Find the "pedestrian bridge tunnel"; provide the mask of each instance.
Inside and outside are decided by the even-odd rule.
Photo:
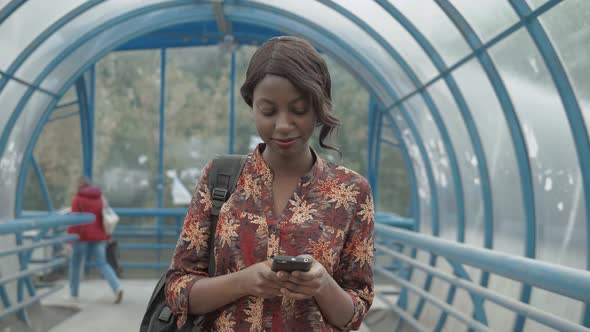
[[[62,243],[69,240],[63,226],[89,222],[87,214],[63,214],[59,209],[70,204],[71,181],[82,173],[101,185],[122,221],[113,235],[119,244],[123,283],[148,278],[154,282],[168,266],[191,194],[203,164],[217,153],[248,153],[258,141],[246,107],[238,93],[252,50],[272,36],[295,35],[309,40],[327,59],[333,81],[334,109],[344,123],[334,140],[344,154],[343,163],[367,177],[373,190],[376,212],[376,272],[379,287],[376,300],[389,320],[381,320],[384,330],[411,328],[419,330],[447,330],[582,331],[590,326],[590,165],[590,62],[587,56],[590,43],[590,3],[582,0],[521,0],[499,1],[287,0],[147,0],[109,1],[91,0],[0,0],[0,300],[0,327],[15,324],[29,329],[40,321],[35,307],[59,293],[60,281],[47,288],[38,281],[68,263],[58,253]]]

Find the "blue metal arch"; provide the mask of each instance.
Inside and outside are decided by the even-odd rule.
[[[462,182],[455,152],[450,136],[437,107],[433,101],[428,91],[424,89],[419,92],[425,102],[432,116],[439,131],[449,158],[455,191],[458,216],[458,225],[465,225],[465,219],[464,199]],[[322,3],[331,8],[354,23],[358,26],[380,44],[397,62],[417,89],[422,85],[417,76],[405,60],[394,47],[393,47],[371,27],[346,9],[330,0],[318,0]],[[418,318],[423,310],[425,302],[425,298],[421,298],[415,312],[414,317]],[[432,284],[432,275],[427,275],[423,289],[429,291]],[[433,223],[437,223],[433,228],[433,235],[439,236],[439,228],[438,219],[433,218]],[[434,264],[436,259],[434,257],[430,263]],[[448,297],[448,299],[453,300],[453,296]]]
[[[35,174],[46,205],[48,211],[53,211],[54,209],[52,203],[51,197],[45,181],[43,175],[39,166],[34,157],[32,157],[31,160],[31,164],[33,168]]]
[[[80,76],[76,81],[75,85],[78,98],[80,124],[81,132],[83,169],[83,175],[92,180],[92,172],[93,154],[94,154],[92,141],[93,131],[91,124],[91,119],[92,115],[90,111],[88,92],[84,76]]]
[[[47,117],[50,112],[48,111],[54,107],[58,100],[55,100],[49,107],[38,126],[35,134],[33,138],[30,142],[26,152],[25,156],[30,156],[34,144],[38,138],[44,122],[46,121]],[[21,204],[21,195],[18,195],[16,205],[17,210],[20,210]],[[18,192],[22,192],[22,189],[24,181],[19,177]],[[420,137],[415,135],[415,137],[417,144],[421,144]],[[428,163],[428,159],[425,159],[426,166],[428,171],[431,171],[429,167]],[[436,206],[436,196],[433,196],[433,206]],[[428,183],[433,184],[432,176],[431,172],[430,173],[431,181]],[[374,74],[375,71],[373,67],[369,67]],[[432,190],[432,195],[436,195],[436,191]],[[382,78],[378,76],[382,83],[385,81]],[[65,93],[66,90],[62,89],[61,94]],[[424,148],[421,151],[424,156],[425,153]],[[361,57],[357,56],[357,59],[363,60]],[[83,71],[82,69],[78,74],[79,76]],[[68,87],[70,83],[69,83],[64,86]],[[96,60],[99,58],[95,56]],[[395,94],[391,91],[393,96]],[[367,65],[365,61],[365,67]],[[26,168],[26,162],[24,167]],[[27,171],[24,168],[23,171]],[[419,219],[416,220],[419,221]],[[29,157],[24,157],[27,158]],[[414,129],[415,132],[415,128]]]
[[[24,187],[26,180],[26,176],[24,176],[28,170],[29,159],[31,158],[34,147],[51,112],[58,102],[61,97],[53,99],[41,117],[24,153],[17,185],[15,205],[15,212],[18,216],[22,210],[22,203]],[[106,46],[94,56],[85,64],[81,65],[80,69],[65,83],[58,93],[59,96],[63,96],[78,76],[82,75],[87,69],[92,68],[93,64],[113,49],[126,41],[156,29],[184,22],[182,18],[178,18],[175,22],[165,22],[160,25],[152,25],[133,34],[125,36],[117,40]],[[146,15],[145,8],[152,8],[153,11],[184,5],[191,0],[187,0],[180,4],[167,4],[167,6],[158,6],[144,7],[135,11],[126,14],[121,17],[114,18],[112,21],[116,21],[120,23],[132,18],[138,16],[137,11],[140,11]],[[188,18],[183,19],[187,21],[204,20],[209,17],[206,8],[201,8],[200,13],[196,8],[192,8],[191,12],[187,12]],[[75,50],[70,47],[67,49],[69,53],[63,52],[55,59],[50,63],[56,66]],[[42,81],[54,68],[45,67],[45,69],[36,80]],[[87,40],[78,39],[76,44],[83,45]],[[95,35],[91,32],[87,34],[88,40]],[[22,112],[22,107],[19,112]]]
[[[484,203],[484,223],[489,229],[493,222],[492,196],[489,174],[487,167],[487,163],[480,137],[464,98],[453,77],[450,75],[445,63],[426,37],[421,33],[417,29],[399,10],[389,2],[384,0],[377,0],[377,3],[398,21],[418,43],[439,71],[444,79],[457,105],[463,119],[472,142],[474,152],[479,162],[477,166],[480,174],[482,195]],[[465,223],[458,223],[457,241],[464,242],[465,236]],[[442,328],[446,319],[446,315],[442,315],[437,326],[437,330]],[[450,294],[447,298],[447,303],[452,303],[455,297]],[[426,86],[418,89],[416,93],[420,93],[425,90]],[[492,237],[489,237],[485,243],[492,243]]]
[[[33,40],[18,56],[9,67],[6,72],[9,75],[14,75],[27,58],[44,42],[51,36],[70,21],[92,8],[98,4],[103,2],[106,0],[93,0],[87,2],[72,10],[50,26]],[[0,80],[0,94],[8,81],[9,80]]]
[[[460,174],[454,149],[449,136],[448,131],[441,117],[438,109],[428,92],[424,90],[421,95],[435,121],[435,123],[440,132],[441,136],[449,157],[455,190],[457,197],[457,207],[459,223],[464,223],[463,189]],[[330,0],[318,0],[322,3],[331,8],[354,23],[380,44],[395,60],[401,67],[404,72],[410,79],[415,86],[419,87],[421,83],[417,76],[402,56],[389,43],[367,24],[346,9]],[[433,235],[439,236],[439,225],[437,224],[433,229]],[[438,223],[438,219],[433,221]]]
[[[41,82],[48,76],[50,72],[58,66],[66,57],[72,53],[88,40],[115,25],[156,10],[169,8],[186,5],[194,4],[194,2],[189,0],[178,0],[178,2],[152,5],[140,8],[109,20],[81,36],[73,43],[65,49],[49,63],[34,81],[33,86],[40,86]],[[0,155],[3,155],[6,143],[14,126],[26,104],[34,92],[34,88],[30,87],[21,99],[15,110],[11,115],[6,125],[0,138]],[[76,18],[72,14],[70,20]],[[58,92],[58,96],[62,97]],[[67,22],[61,23],[66,24]]]
[[[0,24],[2,24],[7,18],[11,16],[12,13],[16,10],[23,4],[27,1],[25,0],[14,0],[4,6],[0,11]]]
[[[585,126],[580,107],[566,72],[554,47],[537,17],[527,18],[532,12],[530,8],[526,2],[521,0],[509,0],[515,11],[521,19],[526,21],[526,27],[528,32],[532,38],[545,62],[563,104],[574,141],[576,149],[583,182],[584,194],[584,199],[586,211],[586,242],[587,248],[586,259],[586,264],[587,270],[590,270],[590,215],[588,211],[590,204],[590,146],[588,130]],[[582,324],[587,327],[590,327],[590,304],[586,302]],[[554,0],[553,3],[558,3],[561,1]]]
[[[507,90],[503,82],[501,77],[486,50],[477,51],[483,44],[475,32],[459,12],[451,3],[446,0],[436,0],[436,2],[462,34],[474,53],[478,53],[477,58],[484,69],[494,89],[494,91],[499,101],[509,129],[515,151],[519,171],[526,224],[526,236],[525,256],[535,258],[536,241],[535,206],[534,191],[530,164],[528,156],[528,150],[525,143],[519,120]],[[525,303],[529,303],[531,294],[531,286],[522,284],[520,300]],[[521,331],[524,324],[524,316],[519,316],[516,323],[520,328],[515,327],[515,331]],[[481,285],[487,285],[489,273],[482,273]],[[494,230],[486,229],[486,232]]]

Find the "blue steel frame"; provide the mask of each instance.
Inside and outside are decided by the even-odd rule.
[[[159,100],[160,98],[159,113],[159,138],[158,151],[157,198],[157,208],[163,208],[164,204],[164,163],[165,125],[166,90],[166,49],[162,47],[160,54],[160,93]],[[157,236],[157,241],[158,245],[161,244],[162,238],[161,230],[163,226],[163,221],[162,217],[157,217],[157,224],[158,229]],[[157,250],[157,262],[161,263],[161,252]]]
[[[449,158],[454,189],[456,197],[458,225],[465,225],[465,214],[462,181],[454,148],[447,129],[441,117],[438,109],[427,90],[422,90],[420,94],[432,116],[437,127]],[[353,22],[380,44],[397,62],[416,88],[422,85],[417,76],[409,65],[397,51],[377,32],[355,15],[341,6],[330,0],[320,0],[320,2],[331,8]],[[414,317],[418,319],[423,309],[425,299],[421,299],[414,313]],[[428,275],[425,281],[424,290],[429,291],[432,284],[432,276]],[[439,224],[433,227],[433,235],[439,236]],[[431,261],[432,265],[436,263],[436,259],[434,256]],[[434,217],[433,222],[438,223],[438,219]],[[449,297],[451,302],[454,297]],[[416,138],[421,135],[415,135]]]
[[[90,1],[78,7],[53,24],[37,37],[35,39],[15,60],[8,69],[5,74],[11,77],[31,54],[48,38],[69,22],[78,16],[89,10],[98,4],[104,2],[104,0],[100,0],[96,1]],[[15,124],[17,119],[20,114],[11,114],[11,115],[0,137],[0,156],[4,154],[4,149],[10,135],[10,130]],[[0,79],[0,94],[8,82],[8,79],[4,80]],[[39,86],[29,84],[30,87],[43,91]],[[49,94],[57,98],[61,98],[61,96],[49,92]],[[12,1],[22,3],[25,1]]]
[[[233,155],[235,147],[235,95],[236,73],[236,60],[235,49],[232,48],[230,64],[230,103],[229,126],[229,142],[228,153]]]
[[[477,58],[485,71],[493,87],[499,101],[511,135],[515,151],[521,182],[521,190],[524,208],[526,227],[525,257],[535,257],[536,243],[535,207],[534,190],[531,173],[531,168],[528,156],[528,150],[525,143],[519,120],[507,90],[500,75],[486,49],[477,51],[483,44],[475,32],[455,7],[448,0],[436,0],[436,2],[449,18],[461,33],[473,52],[477,54]],[[531,294],[531,286],[522,284],[520,297],[522,302],[529,303]],[[524,316],[519,315],[516,321],[514,331],[520,332],[524,326]],[[487,272],[482,273],[481,284],[487,286],[489,275]],[[490,242],[486,244],[486,248],[490,248],[494,244]],[[486,233],[494,230],[486,229]]]
[[[491,207],[492,205],[489,182],[486,189],[483,182],[488,179],[485,159],[482,146],[464,100],[458,88],[449,73],[473,57],[477,56],[489,78],[499,99],[510,129],[517,156],[517,160],[521,177],[521,184],[526,216],[527,230],[527,244],[525,250],[527,256],[534,257],[535,245],[535,238],[534,234],[535,224],[534,194],[530,172],[530,168],[526,146],[519,124],[510,99],[499,75],[487,53],[487,49],[521,27],[526,27],[544,59],[562,100],[570,126],[572,130],[583,178],[586,208],[590,206],[590,175],[583,171],[590,169],[590,146],[587,133],[576,98],[566,73],[557,55],[537,17],[562,1],[556,0],[550,1],[536,10],[532,12],[524,0],[511,0],[511,4],[521,18],[519,22],[487,43],[483,45],[472,29],[454,7],[447,0],[437,0],[438,4],[463,34],[474,52],[448,69],[426,39],[422,37],[402,15],[393,15],[400,23],[404,20],[408,23],[402,24],[419,43],[442,74],[421,87],[416,81],[417,90],[411,94],[398,99],[394,93],[390,91],[395,100],[393,104],[386,108],[387,110],[399,107],[418,146],[426,169],[429,174],[429,184],[431,188],[433,210],[436,205],[436,213],[433,211],[433,225],[439,214],[435,187],[432,191],[433,182],[432,171],[428,157],[418,132],[404,108],[402,103],[413,95],[420,93],[426,101],[425,93],[426,88],[441,77],[445,79],[458,105],[465,122],[473,144],[476,155],[480,153],[478,165],[482,181],[482,187],[485,217],[490,223],[486,223],[486,241],[491,247],[493,230],[490,225],[493,218]],[[0,140],[0,156],[4,150],[9,135],[19,115],[34,91],[43,91],[37,87],[43,80],[67,55],[76,49],[69,49],[53,61],[35,81],[20,102],[16,110],[11,116]],[[57,96],[50,93],[55,99],[43,116],[32,139],[27,148],[19,177],[16,210],[18,214],[22,205],[20,201],[24,187],[23,176],[26,176],[29,158],[33,164],[32,150],[52,108],[67,89],[61,89]],[[70,18],[58,21],[44,32],[44,38],[40,35],[19,57],[20,63],[12,63],[13,74],[23,61],[50,35],[47,31],[63,25],[69,20],[103,1],[93,1],[77,8],[70,13]],[[239,2],[244,7],[256,7],[268,11],[278,13],[283,17],[288,17],[307,26],[313,26],[301,17],[267,6],[256,4],[246,4]],[[355,59],[363,63],[380,82],[384,86],[388,86],[378,72],[365,61],[359,53],[354,52]],[[0,14],[0,23],[13,11],[25,1],[12,1]],[[530,286],[524,286],[522,292],[521,299],[527,303],[530,296]],[[387,1],[377,0],[382,6],[391,13],[396,11]],[[586,326],[590,326],[590,307],[586,305],[584,320]],[[590,253],[590,216],[587,216],[587,245]],[[321,40],[323,36],[333,36],[325,30],[315,26],[314,31],[318,31],[322,36],[316,39]],[[515,325],[515,331],[520,331],[524,323],[524,319],[520,316]],[[93,33],[98,34],[102,29],[98,28],[79,40],[90,39]],[[393,57],[405,63],[392,48],[388,50]],[[344,41],[338,39],[337,44],[345,49],[351,49]],[[450,139],[444,144],[450,159],[452,159],[448,151],[452,146]],[[461,183],[460,178],[454,177],[456,191],[462,190],[462,186],[456,186],[457,181]],[[435,114],[436,106],[427,102],[430,111]],[[462,233],[460,225],[457,237],[464,238],[464,224]],[[2,79],[0,83],[0,93],[8,80]],[[411,161],[406,150],[405,157],[411,168]],[[381,39],[377,39],[386,49],[388,45]],[[482,276],[482,285],[487,284],[487,277]],[[590,270],[590,255],[587,255],[587,266]],[[88,137],[83,135],[84,146],[88,143]],[[90,128],[93,128],[93,120],[88,120]],[[12,77],[10,68],[5,76]],[[379,165],[373,161],[369,161],[372,166]],[[84,97],[79,99],[88,100],[94,97]],[[392,129],[395,121],[390,118]],[[336,4],[327,4],[334,9]],[[72,82],[68,82],[64,87],[69,87]],[[414,213],[415,218],[419,218],[419,213]],[[433,231],[438,230],[438,226],[433,226]],[[110,21],[114,24],[119,18]],[[402,140],[398,129],[397,136]],[[365,29],[370,35],[374,33]],[[80,111],[81,115],[83,108],[81,104]],[[416,318],[420,310],[416,310]],[[379,37],[376,33],[372,38]],[[444,136],[440,126],[441,136]],[[107,24],[104,29],[111,27]],[[100,52],[101,56],[107,52]],[[441,118],[440,124],[444,125]],[[83,68],[89,67],[84,64]],[[84,153],[85,161],[87,157]],[[531,232],[533,236],[531,241]]]
[[[81,133],[82,147],[83,175],[92,180],[93,161],[94,159],[93,129],[92,122],[93,115],[89,103],[90,99],[85,78],[84,75],[77,79],[75,85],[78,98],[79,112]]]
[[[527,3],[523,0],[510,0],[511,4],[521,20],[526,20],[526,28],[544,60],[558,92],[565,110],[567,118],[574,140],[583,182],[586,212],[586,245],[587,243],[586,266],[587,270],[590,270],[590,215],[588,211],[590,204],[590,145],[588,131],[584,124],[584,120],[581,113],[581,110],[566,72],[560,60],[557,52],[553,46],[543,27],[536,16],[529,19],[526,19],[533,13]],[[590,303],[586,301],[584,311],[583,322],[583,326],[590,327]],[[562,1],[549,1],[554,5]]]
[[[22,204],[24,185],[27,178],[23,176],[28,170],[28,164],[32,151],[49,116],[57,103],[73,83],[75,79],[87,70],[92,67],[93,64],[110,51],[126,41],[155,30],[168,26],[183,23],[181,20],[174,22],[168,22],[151,26],[144,31],[140,31],[117,40],[106,46],[93,57],[85,64],[83,64],[77,72],[73,74],[71,79],[67,81],[57,94],[60,98],[55,98],[48,106],[43,114],[27,147],[24,154],[22,167],[17,186],[15,205],[15,213],[18,217],[22,210]],[[185,0],[178,3],[156,5],[143,7],[128,13],[122,16],[114,18],[104,23],[95,30],[89,32],[81,37],[52,61],[41,73],[35,81],[40,82],[70,54],[89,39],[112,26],[143,14],[158,10],[186,5],[193,1]],[[14,113],[21,113],[32,92],[30,89],[22,99]],[[193,10],[190,15],[202,14],[204,13]],[[191,21],[195,21],[195,16],[191,16]]]
[[[54,209],[52,203],[51,196],[48,189],[41,170],[34,157],[31,158],[31,163],[41,191],[48,211],[53,211]]]

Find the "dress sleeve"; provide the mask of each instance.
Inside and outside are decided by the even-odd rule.
[[[336,280],[341,287],[349,294],[353,301],[354,307],[354,314],[351,320],[347,325],[344,330],[355,330],[359,329],[362,321],[366,315],[372,303],[374,296],[373,273],[374,249],[374,208],[372,194],[367,180],[363,178],[359,195],[358,205],[353,222],[347,235],[347,239],[344,245],[339,264],[338,269],[334,274]]]
[[[207,182],[211,165],[210,161],[204,169],[200,180],[194,192],[176,247],[172,260],[171,265],[166,274],[166,300],[171,310],[178,318],[178,329],[187,322],[190,290],[196,281],[208,276],[209,251],[208,246],[210,230],[210,222],[209,217],[212,204]]]

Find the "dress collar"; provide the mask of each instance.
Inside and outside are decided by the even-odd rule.
[[[323,160],[316,152],[312,147],[309,147],[312,153],[314,163],[310,171],[305,174],[301,177],[301,183],[303,184],[311,182],[315,178],[321,178],[322,173],[325,165]],[[266,147],[266,143],[260,143],[254,150],[252,154],[254,163],[258,174],[263,176],[268,173],[272,177],[273,171],[264,159],[262,153]]]

